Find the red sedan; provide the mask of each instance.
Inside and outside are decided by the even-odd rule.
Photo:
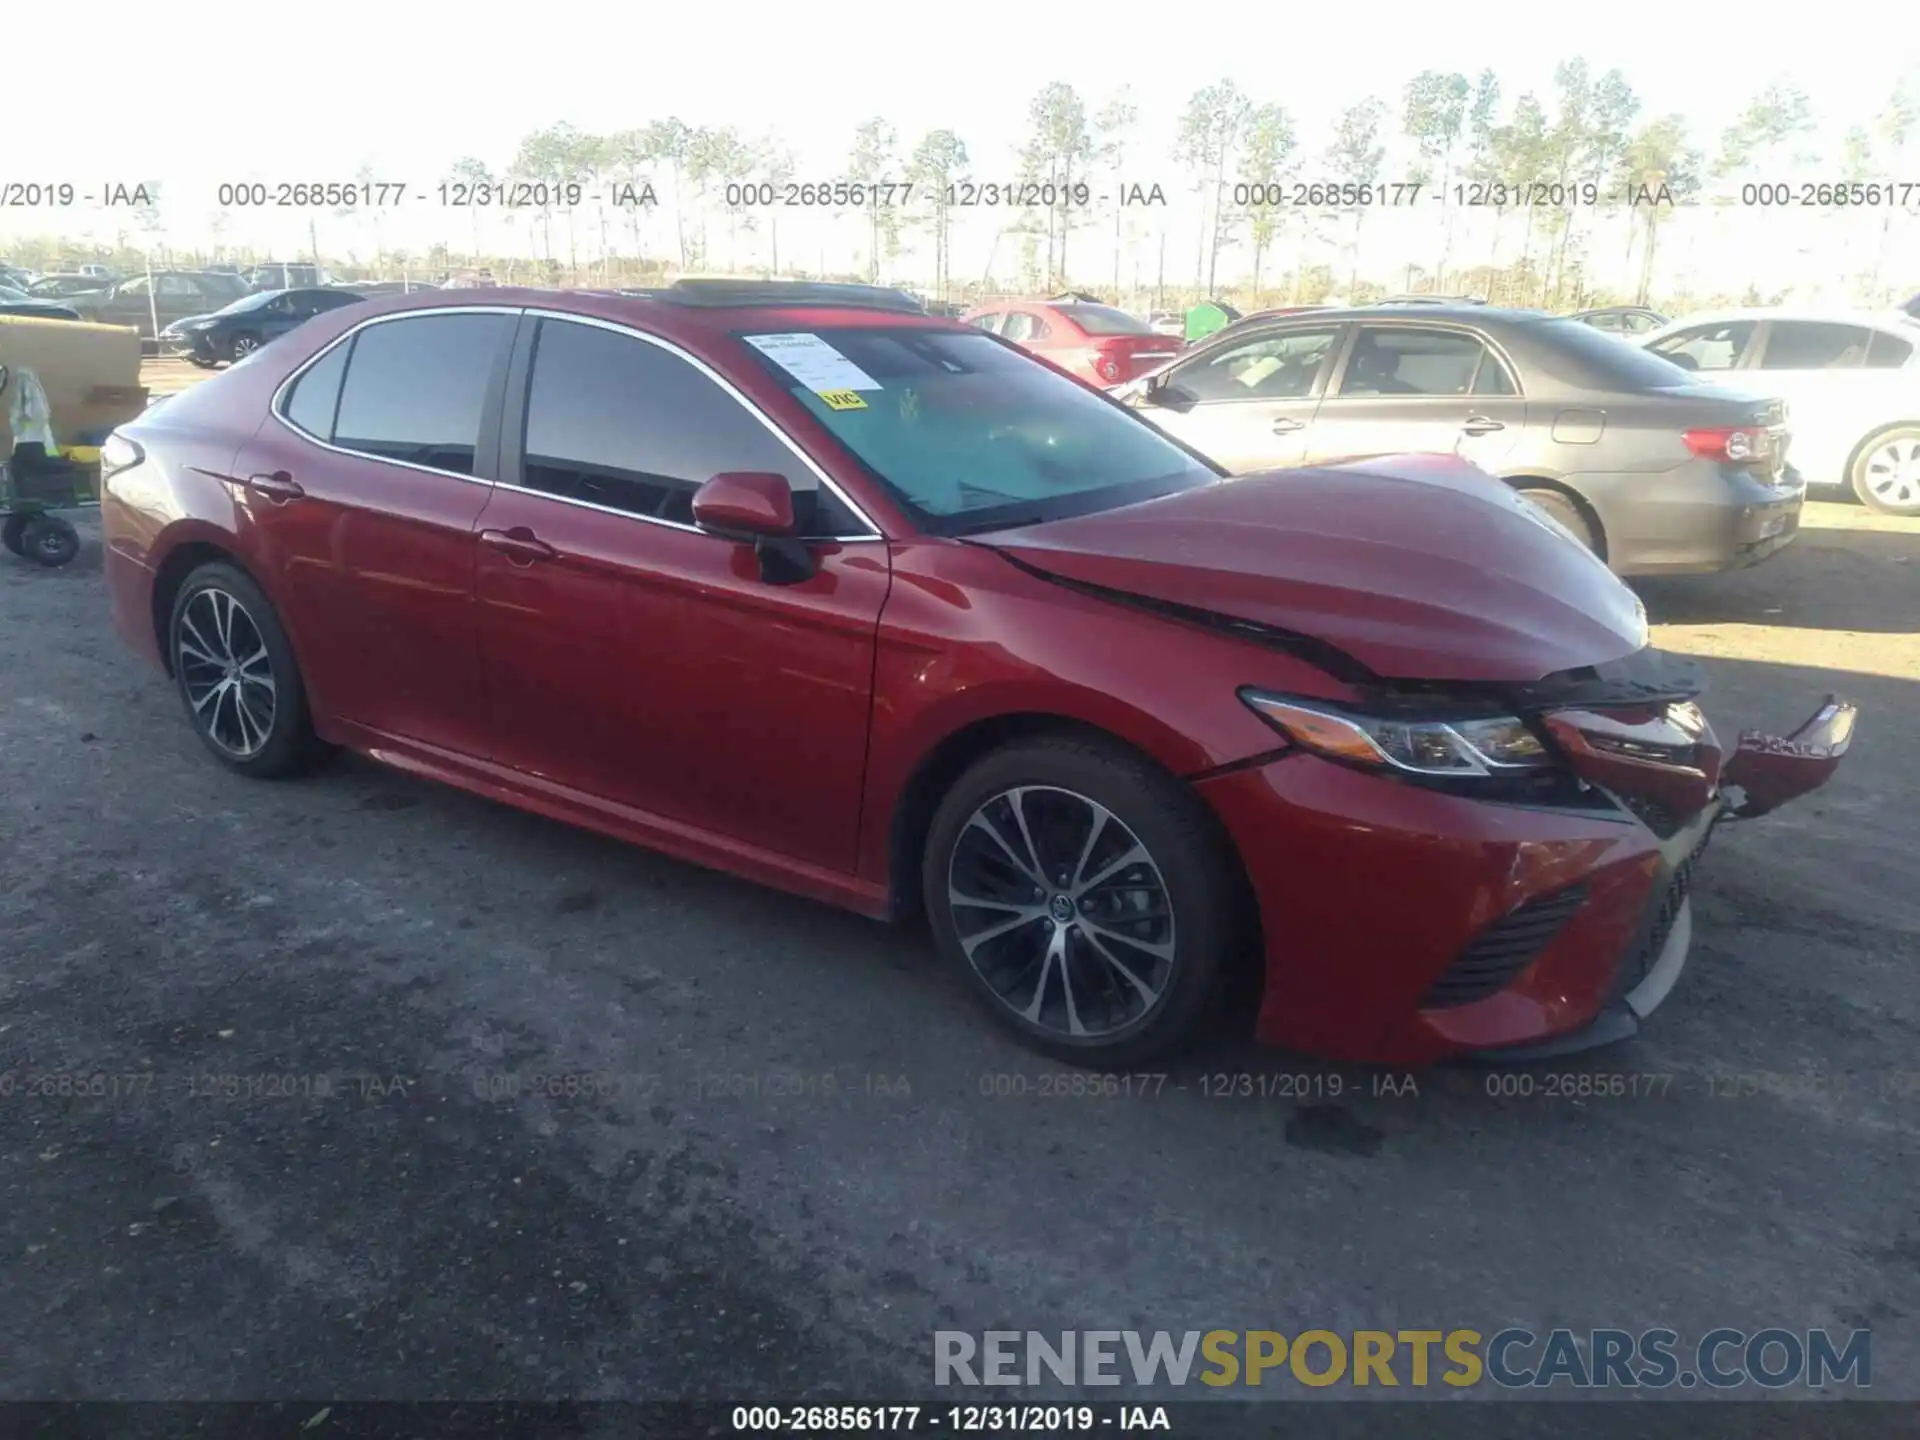
[[[1145,322],[1116,308],[1095,303],[1062,301],[1011,301],[982,306],[963,317],[967,322],[1011,341],[1098,388],[1111,388],[1137,378],[1181,353],[1181,342],[1156,332]]]
[[[717,284],[630,297],[501,289],[465,302],[429,292],[330,312],[117,432],[103,454],[106,564],[116,629],[176,683],[184,714],[216,759],[246,776],[284,776],[339,745],[415,773],[884,919],[925,911],[936,942],[996,1014],[1046,1053],[1091,1065],[1136,1065],[1198,1036],[1249,965],[1262,1037],[1347,1058],[1415,1063],[1462,1052],[1579,1048],[1630,1033],[1669,991],[1689,949],[1689,878],[1718,820],[1761,812],[1825,781],[1849,745],[1853,708],[1832,700],[1791,740],[1746,736],[1729,754],[1695,706],[1696,668],[1650,648],[1639,603],[1592,555],[1498,483],[1448,457],[1230,480],[1121,406],[985,333],[859,288]]]

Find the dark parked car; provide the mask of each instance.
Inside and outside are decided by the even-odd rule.
[[[1625,575],[1718,571],[1759,562],[1793,539],[1804,500],[1804,482],[1786,463],[1786,416],[1781,402],[1715,386],[1628,343],[1570,319],[1480,306],[1421,307],[1332,310],[1234,326],[1121,394],[1170,434],[1238,473],[1316,464],[1344,458],[1408,452],[1457,454],[1507,482]]]
[[[6,285],[0,285],[0,314],[48,319],[77,320],[82,318],[79,312],[70,306],[34,297],[25,292]]]
[[[111,287],[113,280],[104,277],[75,273],[45,275],[26,287],[27,293],[35,298],[59,302],[78,295],[98,293]]]
[[[1575,313],[1569,317],[1606,333],[1627,336],[1640,336],[1648,334],[1668,324],[1668,318],[1653,310],[1635,306],[1597,308]]]
[[[134,327],[146,340],[156,340],[159,332],[176,321],[213,312],[248,293],[242,277],[199,271],[161,271],[116,282],[103,291],[73,296],[70,302],[88,320]]]
[[[162,330],[161,344],[206,369],[222,361],[236,362],[318,314],[360,302],[362,295],[336,287],[265,292],[246,296],[211,314],[179,320]]]
[[[1633,593],[1528,504],[1461,461],[1410,459],[1236,482],[1120,405],[980,329],[830,286],[728,284],[628,296],[510,289],[389,299],[331,313],[115,432],[103,454],[104,567],[118,633],[174,679],[184,715],[216,759],[246,776],[288,774],[333,744],[545,814],[886,919],[925,909],[937,945],[999,1018],[1045,1052],[1079,1064],[1139,1064],[1199,1035],[1246,964],[1264,1038],[1341,1055],[1412,1062],[1460,1052],[1596,1045],[1631,1033],[1673,987],[1691,940],[1688,879],[1718,820],[1759,813],[1825,781],[1851,742],[1853,707],[1831,699],[1796,736],[1721,745],[1696,706],[1698,665],[1654,650]]]

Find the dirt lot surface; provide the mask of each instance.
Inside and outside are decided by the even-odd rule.
[[[1415,1094],[1375,1095],[1373,1074],[1230,1044],[1133,1097],[1087,1097],[994,1030],[915,932],[896,932],[345,758],[299,783],[251,784],[217,769],[189,731],[170,686],[126,655],[107,627],[97,531],[65,571],[0,558],[0,1184],[0,1398],[792,1397],[831,1390],[876,1402],[929,1393],[933,1329],[1670,1327],[1691,1340],[1717,1326],[1872,1327],[1875,1392],[1920,1398],[1920,972],[1920,526],[1814,505],[1802,538],[1754,572],[1644,588],[1660,644],[1707,656],[1717,724],[1790,727],[1835,689],[1864,710],[1856,750],[1827,792],[1767,820],[1728,828],[1702,872],[1693,963],[1659,1017],[1628,1047],[1537,1070],[1535,1093],[1496,1098],[1478,1069],[1426,1072]],[[1653,1077],[1622,1096],[1549,1096],[1550,1074]],[[1315,1407],[1314,1436],[1385,1434],[1358,1406]],[[1695,1437],[1699,1424],[1648,1410],[1630,1433]],[[1257,1076],[1266,1097],[1209,1095],[1220,1072]],[[62,1093],[58,1077],[111,1076],[108,1094]]]

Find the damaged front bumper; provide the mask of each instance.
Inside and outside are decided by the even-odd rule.
[[[1692,940],[1691,888],[1696,868],[1720,822],[1757,818],[1821,787],[1832,777],[1851,745],[1857,723],[1857,707],[1831,693],[1809,720],[1785,738],[1750,730],[1741,734],[1731,755],[1722,758],[1698,712],[1682,721],[1697,742],[1688,756],[1656,756],[1656,742],[1645,734],[1620,733],[1648,729],[1614,721],[1589,729],[1601,717],[1569,711],[1548,721],[1584,773],[1605,775],[1601,783],[1660,834],[1659,862],[1647,900],[1604,1005],[1585,1027],[1541,1042],[1475,1052],[1474,1059],[1510,1064],[1557,1058],[1631,1038],[1671,992],[1686,963]],[[1701,801],[1683,823],[1670,820],[1694,796]],[[1634,796],[1619,793],[1625,783],[1632,783]]]

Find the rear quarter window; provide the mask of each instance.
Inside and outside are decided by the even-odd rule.
[[[1538,322],[1531,336],[1574,360],[1580,369],[1595,379],[1627,389],[1660,388],[1699,383],[1696,375],[1646,350],[1640,343],[1598,330],[1580,321],[1558,319]]]

